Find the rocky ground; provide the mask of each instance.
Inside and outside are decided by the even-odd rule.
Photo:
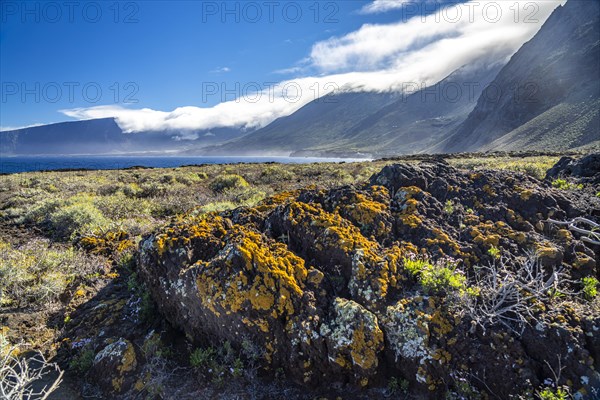
[[[142,239],[137,248],[131,248],[128,235],[78,240],[82,248],[101,257],[122,256],[113,279],[98,282],[93,295],[84,296],[68,315],[70,322],[60,327],[56,359],[67,371],[67,383],[55,398],[95,397],[100,398],[297,398],[455,398],[559,398],[561,391],[576,398],[598,398],[600,383],[600,301],[596,295],[600,246],[594,224],[600,222],[600,154],[582,159],[563,157],[542,181],[514,171],[456,169],[444,160],[430,159],[419,164],[391,163],[372,176],[367,182],[328,189],[313,187],[279,193],[255,205],[217,213],[180,215]],[[13,333],[22,325],[14,317],[9,319]]]

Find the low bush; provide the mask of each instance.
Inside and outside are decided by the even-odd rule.
[[[447,292],[455,290],[462,291],[467,289],[466,284],[466,277],[457,267],[457,263],[450,259],[442,259],[433,264],[428,260],[418,258],[414,257],[404,258],[403,262],[404,268],[413,278],[415,278],[427,293],[432,293]]]
[[[236,174],[227,174],[225,175],[221,175],[214,179],[210,185],[211,189],[216,192],[222,192],[236,188],[244,188],[249,186],[248,182],[241,176]]]
[[[597,287],[599,283],[599,281],[594,277],[583,277],[582,280],[583,291],[584,297],[588,300],[592,300],[597,296],[598,292]]]
[[[94,350],[89,349],[83,349],[74,357],[73,357],[69,363],[69,370],[79,375],[84,375],[92,367],[95,356]]]
[[[581,184],[574,184],[564,179],[554,179],[556,180],[552,181],[552,186],[558,189],[563,190],[579,190],[583,189],[583,185]]]
[[[70,248],[63,249],[50,247],[47,241],[34,241],[21,248],[15,248],[10,244],[0,241],[0,305],[25,307],[31,305],[44,306],[56,301],[77,278],[86,276],[96,270],[101,260],[87,256]]]
[[[55,235],[60,238],[70,238],[73,234],[85,231],[92,231],[96,229],[101,229],[111,224],[104,216],[101,211],[92,204],[85,202],[78,202],[56,209],[50,216],[49,220]]]

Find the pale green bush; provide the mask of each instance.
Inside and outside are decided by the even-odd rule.
[[[214,179],[210,186],[213,191],[217,192],[221,192],[232,189],[237,188],[243,188],[249,186],[248,182],[241,176],[236,174],[225,174],[227,175],[222,175]]]
[[[100,229],[109,225],[110,221],[105,218],[100,210],[90,203],[86,202],[75,202],[75,203],[59,208],[52,213],[49,219],[55,235],[61,238],[68,238],[77,233],[87,232]]]
[[[77,277],[82,277],[90,274],[98,268],[101,260],[94,257],[87,256],[71,248],[56,248],[50,247],[47,241],[38,240],[17,248],[8,243],[0,241],[0,306],[12,306],[45,305],[56,300]]]

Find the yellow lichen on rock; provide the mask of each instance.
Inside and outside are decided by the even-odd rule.
[[[248,308],[276,318],[282,315],[292,315],[294,311],[293,300],[302,296],[306,278],[308,273],[304,265],[304,260],[290,252],[285,245],[267,240],[259,234],[241,226],[235,225],[227,236],[228,245],[216,259],[211,262],[198,262],[195,267],[199,271],[196,280],[199,297],[203,304],[215,314],[236,312]],[[259,326],[262,331],[266,329],[264,323]]]

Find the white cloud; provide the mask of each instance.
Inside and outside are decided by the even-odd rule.
[[[226,73],[231,71],[231,68],[230,68],[226,66],[224,67],[220,67],[210,71],[208,72],[212,73]]]
[[[285,75],[297,73],[302,71],[303,68],[298,66],[294,66],[294,67],[279,69],[272,72],[275,74],[281,74]]]
[[[374,0],[374,1],[364,6],[360,11],[361,14],[374,14],[387,12],[392,10],[399,9],[410,3],[416,3],[415,0]],[[432,2],[435,0],[426,0],[426,2]]]
[[[567,0],[554,0],[535,3],[540,7],[535,16],[537,23],[515,22],[514,2],[486,1],[479,0],[447,7],[424,18],[417,16],[406,21],[389,24],[365,24],[358,30],[341,37],[336,37],[314,44],[309,59],[301,61],[299,72],[311,69],[317,71],[315,75],[281,82],[274,87],[263,89],[258,95],[240,96],[237,100],[224,102],[212,107],[181,107],[171,111],[160,111],[149,109],[134,110],[115,106],[103,106],[64,110],[64,114],[79,119],[114,117],[124,131],[207,129],[222,127],[256,128],[264,126],[279,117],[288,115],[307,103],[336,89],[351,91],[401,91],[407,83],[434,84],[462,66],[478,62],[484,63],[505,62],[520,46],[534,35],[556,6]],[[301,89],[299,99],[285,92],[285,87]],[[524,7],[530,0],[519,1],[522,20],[526,14]],[[501,17],[496,21],[495,7],[500,7]]]
[[[9,131],[22,129],[35,127],[45,125],[40,123],[36,123],[34,124],[23,126],[0,126],[0,132],[5,131]]]
[[[471,1],[446,7],[433,14],[426,16],[416,16],[406,21],[389,24],[365,24],[358,30],[341,37],[335,37],[315,44],[312,49],[311,58],[315,66],[324,72],[347,70],[378,70],[393,67],[394,64],[403,63],[406,57],[422,59],[427,69],[427,63],[451,63],[460,57],[453,52],[460,46],[462,57],[467,63],[471,57],[468,53],[478,54],[482,51],[493,51],[499,46],[512,53],[516,51],[520,45],[532,37],[557,5],[567,0],[559,0],[534,3],[524,1],[514,2],[486,1]],[[536,13],[537,23],[525,23],[524,18],[531,10],[525,13],[525,4],[536,4],[539,9]],[[518,2],[520,6],[520,21],[515,22],[514,6]],[[431,53],[433,47],[443,52],[437,56]],[[488,38],[488,43],[482,43],[479,39],[482,34]],[[500,17],[496,22],[496,12],[499,8]],[[428,60],[422,57],[425,54],[433,57]]]

